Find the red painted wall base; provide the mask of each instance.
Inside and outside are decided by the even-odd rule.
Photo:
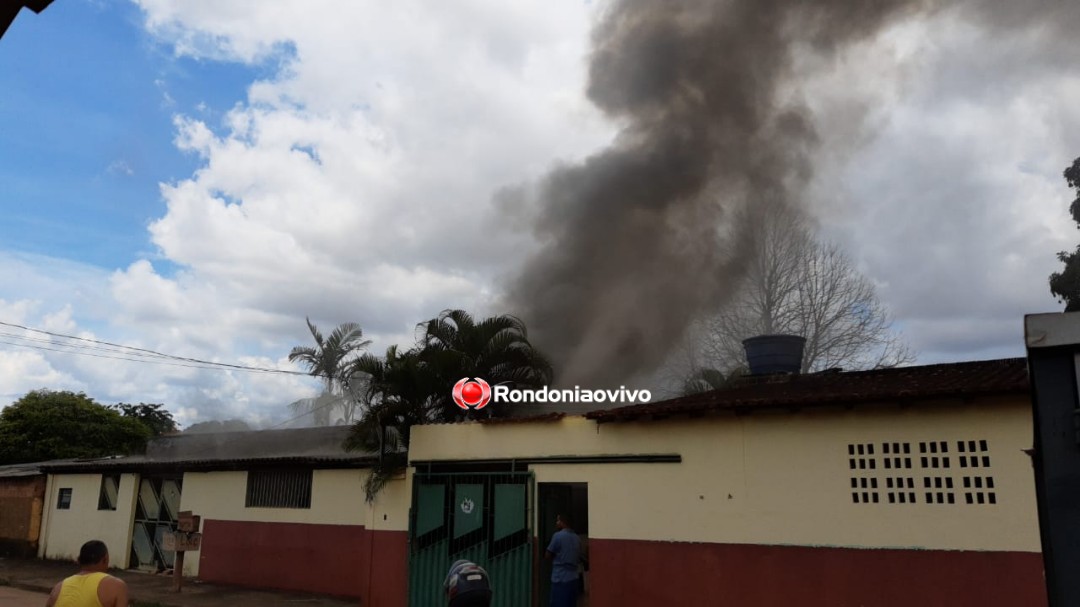
[[[746,607],[786,605],[844,607],[906,607],[914,605],[961,607],[1039,607],[1047,605],[1041,553],[863,549],[655,542],[590,538],[590,607],[651,607],[657,605],[737,605]]]
[[[362,605],[376,607],[397,607],[406,604],[407,556],[407,532],[371,531],[361,526],[276,523],[205,520],[200,555],[199,578],[206,581],[233,585],[307,592],[362,599]]]

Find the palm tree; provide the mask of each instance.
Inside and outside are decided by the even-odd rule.
[[[683,391],[684,396],[725,389],[733,386],[738,379],[745,374],[746,369],[739,367],[726,374],[718,369],[708,368],[703,368],[696,371],[685,380]]]
[[[424,360],[418,347],[401,353],[396,346],[391,346],[383,359],[367,354],[353,361],[351,373],[367,377],[365,395],[368,405],[361,417],[353,426],[345,444],[346,450],[359,450],[378,454],[379,458],[365,486],[368,501],[372,500],[385,483],[403,470],[407,462],[406,455],[413,426],[437,421],[441,393],[446,392],[446,386]]]
[[[463,310],[447,310],[434,319],[418,325],[418,344],[404,353],[391,346],[383,359],[365,353],[349,365],[348,375],[366,379],[365,397],[369,405],[353,427],[346,444],[347,449],[379,453],[379,460],[366,486],[367,500],[372,500],[385,483],[404,470],[412,425],[459,420],[464,414],[452,403],[451,388],[462,377],[480,377],[492,384],[509,383],[519,387],[537,388],[552,381],[552,368],[547,359],[529,343],[524,323],[512,316],[497,316],[477,322]],[[482,414],[488,415],[506,413],[489,406]]]
[[[342,423],[353,423],[358,405],[358,400],[352,383],[351,366],[359,352],[372,343],[363,339],[362,329],[358,323],[342,323],[326,338],[307,317],[306,322],[315,342],[315,347],[299,346],[293,348],[288,357],[291,362],[300,362],[306,366],[310,375],[321,378],[323,382],[323,393],[317,399],[306,399],[293,404],[294,409],[305,409],[311,411],[317,425],[330,425],[332,409],[342,409]]]
[[[419,325],[422,353],[432,369],[442,374],[445,385],[450,386],[463,377],[481,377],[491,385],[506,384],[519,388],[539,388],[552,383],[553,373],[551,362],[529,342],[526,327],[520,319],[507,315],[486,318],[478,322],[464,310],[446,310],[437,317]],[[449,389],[442,389],[439,400],[443,405],[441,416],[445,422],[461,415],[460,410],[453,405]],[[484,410],[490,417],[505,414],[506,410],[490,407]]]

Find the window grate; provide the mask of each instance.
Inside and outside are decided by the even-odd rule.
[[[892,504],[976,504],[990,505],[998,503],[990,471],[989,441],[985,439],[958,441],[941,440],[909,442],[853,443],[847,445],[851,483],[852,502],[857,504],[878,503],[878,482],[882,484],[880,501]],[[914,474],[913,458],[926,475],[921,483],[908,476],[883,476],[886,474],[895,475]],[[883,475],[879,482],[876,462],[880,457]],[[957,468],[962,468],[964,472],[952,472]],[[960,476],[960,474],[972,474],[981,476]]]
[[[107,510],[114,511],[117,509],[120,474],[102,474],[99,496],[98,510]]]
[[[877,470],[877,460],[873,443],[854,443],[848,445],[849,465],[849,470]],[[891,462],[888,457],[884,457],[883,460],[885,467],[890,467]],[[885,446],[884,453],[888,452],[887,446]]]
[[[305,470],[249,470],[247,478],[246,508],[284,508],[307,509],[311,507],[312,482],[313,474],[311,469]]]
[[[963,485],[965,490],[965,501],[967,504],[986,505],[995,505],[997,501],[994,481],[992,476],[987,476],[983,477],[977,476],[965,476],[963,479]]]

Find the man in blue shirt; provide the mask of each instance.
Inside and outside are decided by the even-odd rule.
[[[552,570],[550,602],[550,607],[576,607],[579,587],[579,576],[578,567],[581,561],[581,544],[580,539],[570,527],[569,520],[563,515],[558,515],[556,522],[557,531],[553,536],[546,552],[546,558],[552,561]]]

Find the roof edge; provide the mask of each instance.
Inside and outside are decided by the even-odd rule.
[[[598,423],[639,420],[643,418],[684,416],[716,411],[744,412],[789,409],[843,407],[872,404],[907,403],[959,398],[981,398],[1031,393],[1026,379],[1023,384],[964,387],[934,387],[895,391],[890,393],[854,392],[847,394],[828,393],[803,397],[782,396],[770,399],[733,398],[726,401],[722,400],[725,394],[735,394],[737,390],[746,390],[756,385],[752,383],[649,403],[636,404],[615,408],[590,411],[583,416]],[[800,381],[813,381],[827,377],[834,381],[845,378],[892,377],[899,375],[931,375],[981,367],[999,367],[1017,372],[1021,366],[1027,372],[1027,359],[1023,357],[969,361],[846,372],[825,372],[792,376],[783,383],[789,384]],[[760,385],[774,384],[778,382],[764,382]]]

